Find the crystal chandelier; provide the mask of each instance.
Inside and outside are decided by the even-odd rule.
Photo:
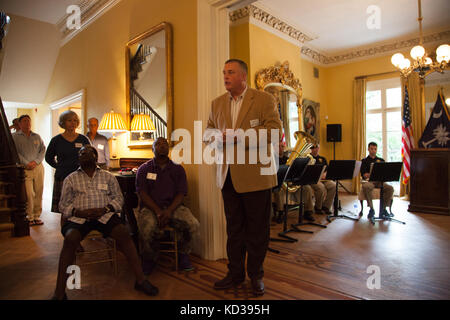
[[[392,56],[391,61],[394,66],[398,68],[402,75],[406,77],[413,71],[417,72],[422,79],[428,74],[434,71],[440,72],[442,73],[448,65],[450,58],[450,46],[447,44],[440,45],[436,50],[436,61],[434,61],[429,57],[427,55],[423,46],[422,23],[421,0],[418,0],[418,17],[420,36],[420,44],[411,48],[410,54],[413,60],[412,65],[410,60],[404,57],[401,53],[397,53]]]

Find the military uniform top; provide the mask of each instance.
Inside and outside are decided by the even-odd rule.
[[[362,160],[360,171],[362,177],[364,177],[365,172],[366,173],[369,173],[370,171],[371,164],[375,162],[385,162],[385,160],[379,157],[371,158],[370,155],[363,159]]]
[[[324,164],[325,166],[329,166],[328,165],[326,158],[319,155],[315,156],[317,157],[311,156],[316,160],[315,164]]]

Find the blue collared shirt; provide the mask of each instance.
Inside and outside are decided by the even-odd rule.
[[[93,140],[90,139],[89,132],[86,135],[86,136],[92,145],[97,150],[98,154],[98,163],[101,164],[105,163],[107,167],[109,167],[110,161],[110,154],[109,150],[108,139],[104,136],[100,134],[97,133]]]
[[[20,164],[26,165],[32,161],[35,161],[38,165],[43,161],[45,154],[46,148],[43,141],[39,135],[33,132],[30,133],[30,137],[21,131],[18,131],[12,134],[12,136],[19,156]]]

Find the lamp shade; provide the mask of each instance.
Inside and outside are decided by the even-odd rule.
[[[124,121],[120,114],[116,113],[113,112],[115,111],[111,111],[111,112],[104,114],[101,121],[99,125],[98,131],[109,132],[123,132],[127,131],[127,129]]]
[[[155,131],[156,129],[153,122],[150,117],[149,115],[143,114],[137,114],[133,116],[133,117],[131,125],[131,131],[136,132],[144,132]]]

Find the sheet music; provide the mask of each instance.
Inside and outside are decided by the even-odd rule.
[[[355,166],[353,174],[353,178],[359,175],[360,173],[361,161],[355,161]]]

